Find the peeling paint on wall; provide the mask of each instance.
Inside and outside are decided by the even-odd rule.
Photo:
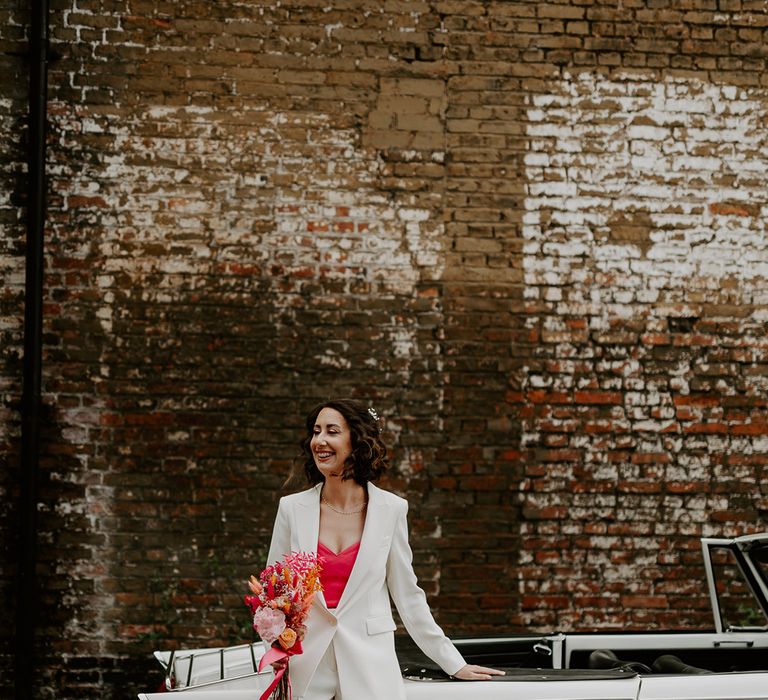
[[[550,556],[552,566],[575,565],[585,574],[593,567],[623,583],[597,611],[564,602],[558,617],[582,625],[604,624],[621,609],[621,595],[659,596],[654,604],[668,604],[645,573],[662,558],[637,556],[660,546],[654,537],[718,535],[729,522],[746,518],[762,506],[760,489],[766,454],[762,371],[753,362],[763,354],[768,244],[765,221],[768,210],[768,137],[764,128],[768,101],[765,91],[711,84],[692,78],[619,73],[612,77],[588,73],[572,75],[529,97],[523,265],[528,328],[539,343],[525,367],[523,385],[531,408],[524,422],[523,445],[540,463],[521,484],[528,537],[572,537],[582,543]],[[524,555],[520,593],[526,597],[524,619],[534,626],[546,610],[546,594],[566,592],[568,584],[541,588],[535,568],[546,556],[534,549]],[[607,533],[615,535],[604,559],[582,559],[600,549]]]
[[[86,518],[94,532],[108,532],[105,520],[124,512],[128,531],[136,527],[130,518],[147,517],[153,524],[165,509],[165,481],[172,478],[175,453],[194,451],[203,427],[184,425],[185,403],[149,395],[132,400],[124,382],[141,377],[159,388],[180,381],[190,406],[196,398],[196,375],[210,371],[208,363],[228,361],[217,353],[263,326],[250,374],[227,375],[214,391],[248,395],[248,386],[271,378],[258,376],[258,360],[267,368],[278,362],[293,372],[318,368],[330,377],[364,365],[389,381],[408,386],[413,365],[423,370],[437,346],[424,344],[414,317],[385,309],[396,300],[412,304],[423,278],[440,274],[443,225],[433,214],[407,195],[392,197],[379,188],[382,163],[376,151],[361,150],[357,131],[337,128],[328,117],[277,112],[221,113],[202,108],[153,106],[129,119],[105,117],[97,123],[64,103],[52,107],[59,160],[52,168],[55,180],[72,177],[62,196],[61,214],[88,228],[97,213],[100,227],[65,249],[71,260],[97,260],[89,270],[97,300],[85,313],[92,314],[96,368],[90,380],[101,398],[84,407],[63,401],[58,414],[64,428],[61,438],[79,459],[83,482],[75,473],[68,481],[82,485],[82,500],[72,498],[59,516]],[[124,596],[116,599],[114,590],[152,585],[131,580],[131,570],[117,564],[119,544],[106,535],[91,547],[89,560],[69,562],[67,572],[73,579],[93,561],[111,562],[96,578],[87,621],[73,615],[64,629],[71,638],[96,637],[99,654],[108,654],[115,623],[111,611],[124,608]],[[121,459],[134,468],[155,473],[159,503],[145,503],[129,515],[125,505],[135,497],[131,489],[109,487],[110,480],[89,480],[88,473],[116,470],[90,448],[105,430],[119,430],[112,439]],[[98,165],[79,179],[72,171],[84,155],[80,135],[85,130],[103,139]],[[243,309],[232,321],[214,318],[225,296],[227,305]],[[200,460],[187,457],[182,485],[194,479]],[[150,628],[136,631],[127,620],[121,629],[124,635],[156,633]],[[280,395],[292,389],[276,381],[265,390]],[[177,552],[168,564],[180,576],[184,565]],[[138,442],[130,441],[132,423],[143,431]],[[149,458],[146,447],[155,439],[159,449]],[[350,325],[357,317],[360,331]]]
[[[695,79],[667,78],[661,81],[631,74],[610,78],[585,74],[566,78],[549,94],[533,95],[528,113],[530,148],[526,155],[525,267],[528,285],[539,292],[547,275],[557,279],[556,287],[568,293],[565,303],[581,302],[588,309],[609,315],[625,314],[627,303],[685,302],[685,289],[718,289],[723,280],[740,280],[746,303],[765,303],[761,282],[768,274],[765,218],[767,207],[768,138],[763,125],[766,117],[766,95],[743,88],[707,84]]]

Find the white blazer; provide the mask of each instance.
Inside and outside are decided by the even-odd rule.
[[[337,608],[329,610],[321,593],[317,595],[307,618],[307,631],[303,644],[303,654],[290,657],[290,673],[293,690],[298,700],[303,697],[319,663],[331,643],[334,647],[340,686],[346,698],[373,700],[406,699],[394,646],[394,623],[389,598],[391,597],[408,632],[424,653],[451,675],[465,665],[464,659],[433,619],[423,590],[419,587],[412,566],[412,553],[409,545],[406,517],[408,505],[404,499],[368,483],[368,507],[359,552]],[[280,560],[291,551],[316,552],[319,533],[321,483],[308,490],[284,497],[280,501],[268,557],[268,565]]]

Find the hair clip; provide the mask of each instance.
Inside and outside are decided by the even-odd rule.
[[[369,407],[367,410],[373,419],[377,422],[379,421],[379,416],[375,409],[373,407]]]

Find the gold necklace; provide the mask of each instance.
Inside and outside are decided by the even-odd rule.
[[[321,502],[327,506],[333,511],[341,515],[351,515],[361,513],[367,506],[367,498],[359,509],[351,511],[343,511],[336,508],[327,501],[321,492]]]

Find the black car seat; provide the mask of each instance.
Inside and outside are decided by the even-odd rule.
[[[654,672],[649,666],[640,662],[628,661],[619,659],[613,651],[606,649],[599,649],[592,652],[589,657],[588,663],[589,669],[616,669],[630,671],[636,673],[648,675]]]
[[[652,668],[655,673],[664,674],[694,674],[699,675],[712,673],[712,671],[685,664],[681,659],[673,655],[662,655],[653,662]]]

